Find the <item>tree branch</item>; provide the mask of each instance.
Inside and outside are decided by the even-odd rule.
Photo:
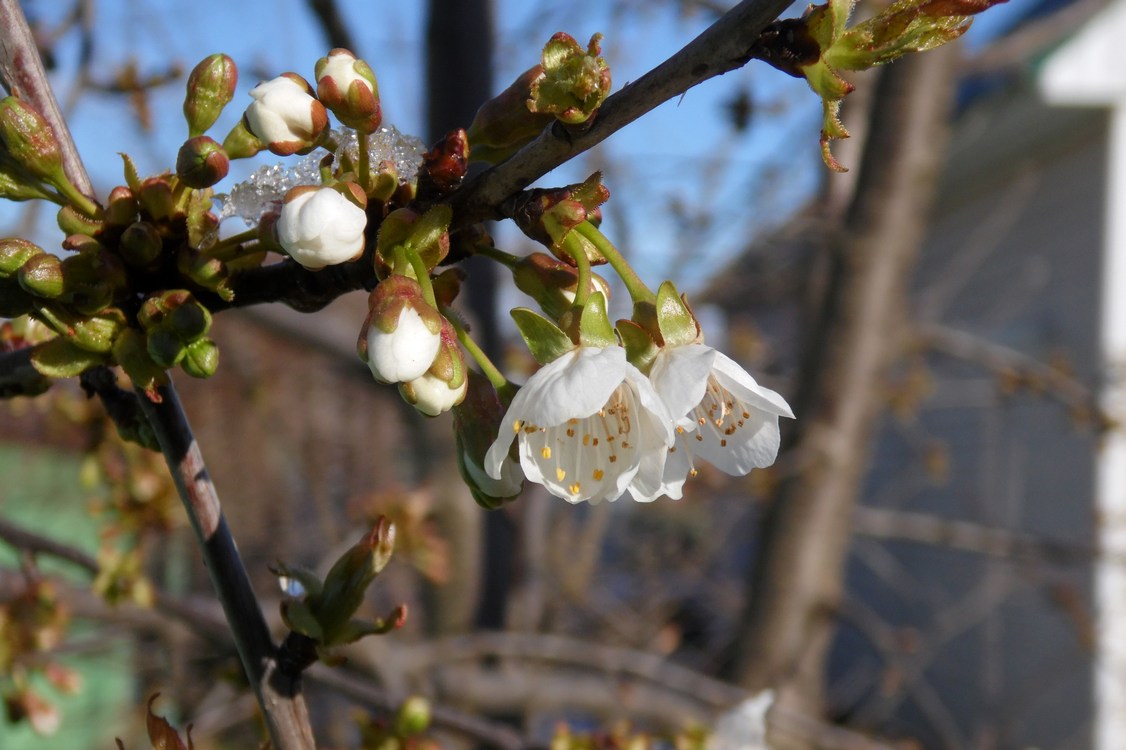
[[[142,408],[156,435],[192,525],[216,593],[222,605],[246,674],[256,694],[274,745],[279,750],[313,750],[315,744],[302,694],[300,675],[282,674],[278,667],[277,650],[222,512],[217,494],[174,388],[171,384],[157,389],[158,403],[137,392]]]
[[[556,123],[510,158],[472,179],[449,197],[455,212],[455,222],[461,225],[503,217],[500,208],[504,201],[527,187],[551,170],[592,147],[661,104],[678,96],[704,81],[743,66],[751,59],[751,47],[765,27],[792,4],[793,0],[743,0],[670,58],[606,99],[589,128],[579,132]]]

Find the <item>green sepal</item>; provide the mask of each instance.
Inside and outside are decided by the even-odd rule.
[[[648,373],[659,347],[644,327],[631,320],[618,320],[617,331],[626,350],[628,361],[636,367],[643,373]]]
[[[386,617],[373,620],[350,619],[333,632],[326,633],[326,640],[324,645],[331,647],[341,646],[353,643],[367,636],[385,634],[401,626],[405,619],[405,609],[401,606],[395,609]]]
[[[39,302],[32,314],[60,335],[86,351],[101,354],[110,352],[116,338],[126,326],[124,314],[116,308],[108,308],[95,315],[84,317],[63,306],[48,302]]]
[[[555,323],[527,308],[514,308],[510,313],[532,356],[543,366],[575,348],[575,344]]]
[[[618,340],[608,316],[605,297],[599,290],[590,294],[582,310],[579,333],[580,343],[584,346],[602,348],[618,345]]]
[[[119,153],[123,161],[123,171],[125,180],[127,185],[135,197],[140,194],[142,183],[135,164],[130,156],[125,153]]]
[[[656,312],[659,329],[665,346],[680,346],[698,342],[700,335],[699,325],[684,299],[679,294],[671,281],[665,281],[660,286],[657,295]]]
[[[223,149],[231,160],[251,157],[267,148],[265,144],[253,134],[248,125],[245,114],[227,135],[222,144]]]
[[[36,346],[31,353],[30,360],[33,367],[42,375],[54,378],[74,377],[91,368],[106,363],[107,356],[82,349],[69,340],[59,337]]]
[[[104,229],[104,222],[99,219],[92,219],[69,204],[62,207],[57,214],[57,223],[60,229],[67,235],[81,235],[92,237]]]
[[[299,600],[284,600],[281,605],[281,615],[284,623],[292,631],[310,638],[319,643],[323,643],[324,635],[322,626],[312,609],[306,602]]]

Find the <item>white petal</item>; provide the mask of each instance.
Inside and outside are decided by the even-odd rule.
[[[396,329],[390,333],[386,333],[377,326],[371,325],[368,332],[368,363],[374,377],[388,383],[412,381],[422,376],[432,365],[440,347],[441,339],[439,334],[430,332],[418,312],[409,306],[405,306],[400,313]]]
[[[655,358],[650,374],[650,379],[674,420],[678,420],[688,414],[704,397],[707,381],[718,352],[709,346],[695,344],[675,347],[662,347]]]
[[[714,365],[714,373],[721,384],[741,400],[764,411],[781,416],[794,418],[794,414],[786,401],[777,392],[757,384],[753,377],[735,362],[717,350]]]
[[[778,416],[752,408],[747,411],[749,415],[735,433],[727,435],[710,423],[702,427],[688,438],[695,441],[696,454],[730,476],[743,476],[755,468],[763,468],[773,464],[777,456],[780,440]]]

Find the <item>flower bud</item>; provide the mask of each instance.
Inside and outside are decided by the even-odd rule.
[[[138,198],[142,208],[149,218],[157,221],[172,217],[176,210],[176,202],[168,175],[147,178],[141,183]]]
[[[318,99],[346,126],[363,133],[373,133],[381,123],[382,117],[377,82],[373,71],[367,63],[358,59],[348,49],[336,48],[316,63],[315,70]]]
[[[111,191],[108,197],[105,212],[105,222],[112,226],[127,226],[137,220],[139,205],[131,190],[125,186],[116,186]]]
[[[428,728],[431,720],[431,711],[429,702],[421,696],[412,696],[402,704],[396,713],[394,721],[395,733],[400,737],[405,738],[421,734]]]
[[[65,283],[67,299],[78,312],[87,315],[100,312],[111,304],[117,291],[126,288],[128,281],[124,266],[120,258],[102,247],[91,239],[85,248],[63,260],[62,267]]]
[[[169,328],[164,326],[158,326],[146,331],[146,350],[151,358],[159,367],[167,369],[173,367],[181,361],[186,353],[186,346],[179,336]]]
[[[442,318],[438,311],[424,300],[420,284],[412,278],[393,274],[380,282],[372,292],[369,299],[369,313],[361,332],[358,347],[359,357],[366,362],[376,380],[386,383],[411,381],[424,375],[433,363],[441,344]]]
[[[36,178],[53,184],[63,178],[61,150],[52,130],[45,119],[27,103],[14,96],[9,96],[0,101],[0,140],[14,161]]]
[[[316,609],[317,618],[323,630],[326,644],[332,642],[359,607],[370,584],[389,562],[393,552],[395,540],[395,526],[387,519],[381,516],[371,530],[336,561],[326,576]]]
[[[513,269],[513,279],[518,289],[533,298],[550,318],[558,321],[575,301],[578,284],[578,272],[573,266],[563,263],[544,253],[535,252],[519,260]],[[600,291],[609,299],[609,285],[604,279],[592,273],[591,278],[591,292]]]
[[[278,242],[292,258],[306,268],[313,270],[359,258],[363,251],[367,218],[364,208],[357,205],[340,191],[331,187],[298,186],[286,194],[276,226]]]
[[[494,479],[485,472],[483,459],[496,437],[506,410],[492,384],[480,373],[469,370],[467,395],[461,403],[453,407],[454,430],[457,442],[459,472],[478,504],[488,509],[494,509],[519,495],[523,487],[524,475],[518,463],[508,457],[501,466],[501,479]]]
[[[85,351],[101,354],[110,352],[115,339],[127,325],[124,314],[116,308],[108,308],[93,315],[82,316],[56,303],[37,304],[35,315],[59,335]]]
[[[7,278],[15,275],[18,270],[30,259],[45,252],[41,247],[21,238],[5,238],[0,240],[0,278]]]
[[[213,54],[203,60],[195,66],[188,78],[186,96],[183,107],[183,112],[189,128],[189,135],[193,137],[203,134],[215,123],[225,106],[232,100],[237,83],[238,75],[237,67],[232,59],[224,54]]]
[[[211,377],[217,370],[219,359],[219,350],[217,346],[211,339],[201,338],[186,347],[185,354],[180,363],[182,370],[190,376],[201,379]]]
[[[229,159],[219,144],[209,136],[196,136],[185,142],[178,152],[176,164],[176,173],[182,182],[191,188],[202,189],[212,186],[224,178],[229,170]]]
[[[20,267],[17,273],[17,277],[20,284],[26,291],[38,297],[50,299],[57,298],[63,294],[65,286],[61,260],[57,256],[47,253],[42,253],[32,257]]]
[[[250,95],[255,100],[246,110],[245,117],[247,128],[273,153],[283,156],[308,152],[316,146],[325,132],[328,122],[325,107],[312,96],[312,90],[307,81],[295,73],[288,73],[262,83],[251,90]]]
[[[174,333],[186,342],[195,342],[207,334],[210,328],[212,320],[211,314],[207,308],[193,298],[189,298],[170,311],[165,322]]]
[[[436,416],[449,410],[464,399],[467,389],[467,370],[454,328],[446,319],[442,317],[439,349],[429,369],[420,377],[401,383],[398,388],[402,397],[419,411],[428,416]]]
[[[126,328],[116,339],[112,349],[113,357],[133,382],[134,386],[150,392],[168,381],[163,368],[154,362],[147,349],[147,336],[132,328]],[[130,426],[129,434],[122,434],[123,437],[142,444],[140,431],[143,425],[147,425],[147,420],[139,419],[138,423]],[[122,421],[117,421],[119,433],[123,430]],[[156,445],[155,436],[151,442]]]
[[[73,206],[68,204],[60,208],[56,218],[58,226],[67,235],[81,235],[93,237],[105,228],[102,220],[88,217]]]
[[[131,266],[141,268],[148,266],[160,256],[162,249],[162,239],[160,233],[152,223],[145,221],[138,221],[128,226],[122,234],[119,245],[119,251],[124,261]]]

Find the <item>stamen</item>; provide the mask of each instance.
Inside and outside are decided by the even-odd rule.
[[[562,482],[566,476],[566,471],[561,468],[557,468],[556,473],[557,481]]]
[[[576,482],[571,484],[569,488],[570,492],[574,495],[578,495],[581,491],[581,487],[580,483]]]
[[[596,481],[601,481],[604,475],[603,470],[599,469],[595,469],[593,472],[593,479]]]
[[[523,424],[522,420],[515,420],[513,424],[513,430],[514,434],[518,434],[522,428]]]
[[[552,452],[550,446],[544,446],[541,450],[541,455],[545,460],[551,458]]]

